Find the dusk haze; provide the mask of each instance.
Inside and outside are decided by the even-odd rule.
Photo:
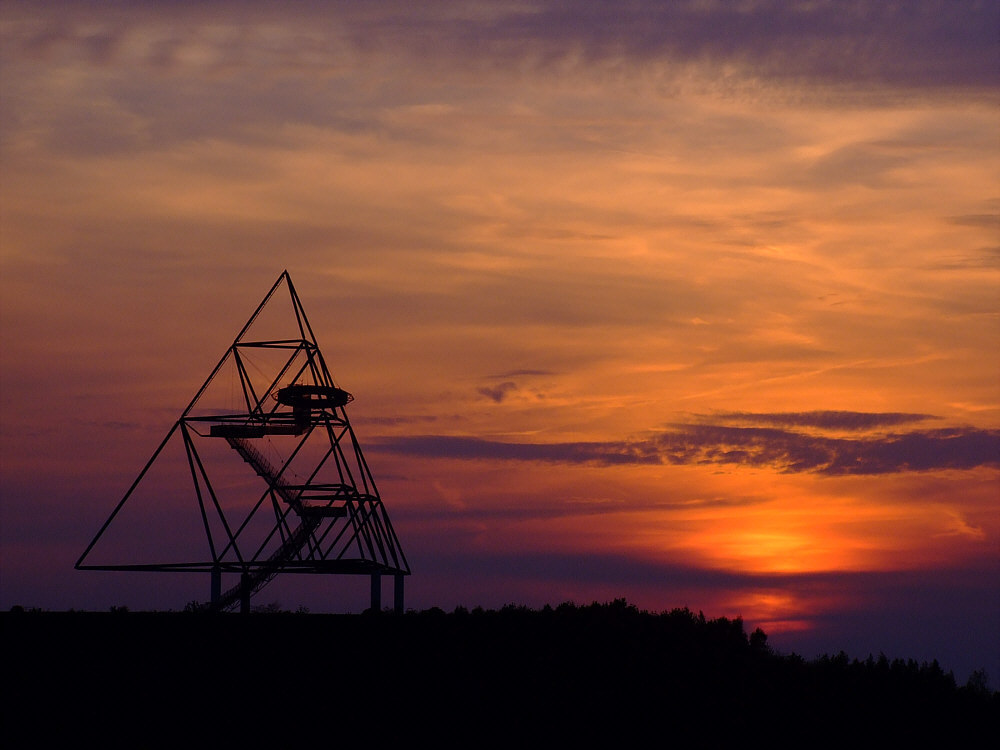
[[[174,610],[210,599],[209,574],[75,570],[74,565],[267,292],[287,270],[334,381],[354,398],[344,407],[405,555],[407,609],[540,606],[618,600],[655,612],[683,608],[761,628],[776,651],[935,660],[962,685],[978,669],[1000,682],[1000,3],[957,0],[862,2],[236,2],[12,2],[0,1],[0,608]],[[192,475],[162,473],[163,488],[125,506],[147,520],[118,548],[136,557],[199,545],[199,505],[182,494]],[[318,613],[360,613],[369,604],[369,579],[358,575],[277,575],[253,600]]]

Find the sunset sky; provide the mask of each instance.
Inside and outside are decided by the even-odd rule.
[[[585,2],[0,3],[0,607],[178,609],[209,594],[202,576],[78,572],[72,565],[276,278],[288,268],[334,377],[357,398],[347,409],[411,565],[406,604],[414,608],[604,601],[623,596],[644,609],[689,608],[763,627],[778,649],[938,659],[962,680],[979,667],[1000,683],[1000,9],[996,2]],[[367,580],[307,577],[275,581],[257,600],[319,611],[359,611],[367,605]]]

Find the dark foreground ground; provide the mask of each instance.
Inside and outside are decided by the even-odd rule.
[[[195,613],[2,612],[2,744],[7,748],[63,743],[145,747],[256,747],[409,746],[429,740],[439,746],[642,746],[729,747],[760,738],[775,746],[897,746],[909,741],[959,746],[1000,737],[1000,693],[957,685],[936,665],[875,658],[857,662],[842,655],[810,661],[771,652],[761,631],[747,635],[740,620],[707,620],[684,609],[662,614],[642,613],[621,600],[609,604],[534,610],[510,606],[501,610],[350,615],[259,613],[244,616]]]

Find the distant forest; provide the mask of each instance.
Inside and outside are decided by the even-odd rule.
[[[991,690],[982,672],[961,686],[937,664],[870,656],[862,660],[841,653],[810,660],[772,650],[760,628],[748,634],[741,619],[708,619],[683,608],[657,614],[639,610],[622,599],[603,604],[547,606],[539,610],[512,605],[497,610],[467,609],[336,615],[283,612],[275,604],[245,615],[187,612],[46,612],[17,608],[0,614],[3,637],[3,741],[6,748],[53,740],[91,740],[134,746],[328,746],[359,742],[375,748],[428,740],[438,745],[472,747],[643,743],[656,746],[716,747],[756,737],[782,747],[941,741],[951,745],[1000,737],[1000,692]]]

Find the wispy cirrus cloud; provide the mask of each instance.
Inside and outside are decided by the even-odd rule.
[[[125,61],[167,71],[196,67],[223,76],[250,64],[271,74],[306,69],[332,77],[347,63],[361,56],[412,55],[431,65],[446,64],[460,56],[484,73],[516,64],[524,72],[563,71],[570,67],[611,62],[697,64],[711,59],[730,69],[740,66],[755,75],[832,84],[865,84],[919,87],[979,87],[996,85],[995,32],[999,14],[995,4],[947,0],[790,4],[776,0],[766,0],[738,5],[682,0],[670,3],[640,2],[621,4],[551,0],[537,3],[502,2],[479,6],[423,2],[417,10],[410,3],[390,2],[368,5],[344,2],[298,4],[297,13],[265,3],[239,3],[238,8],[257,22],[248,26],[217,23],[232,16],[235,4],[223,2],[202,3],[198,14],[178,18],[176,3],[149,3],[128,7],[96,24],[95,9],[105,5],[91,2],[62,3],[57,16],[46,18],[31,10],[6,9],[10,25],[19,33],[18,53],[39,56],[57,55],[68,48],[90,63],[105,65]],[[160,16],[170,16],[172,24],[156,23]]]
[[[554,371],[541,369],[516,369],[497,374],[492,375],[489,377],[498,378],[508,378],[526,376],[544,376],[557,374]]]
[[[705,422],[737,422],[783,426],[803,426],[827,429],[848,430],[862,430],[893,426],[940,418],[933,415],[914,413],[884,412],[861,412],[837,410],[822,411],[762,413],[746,412],[731,412],[706,415]]]

